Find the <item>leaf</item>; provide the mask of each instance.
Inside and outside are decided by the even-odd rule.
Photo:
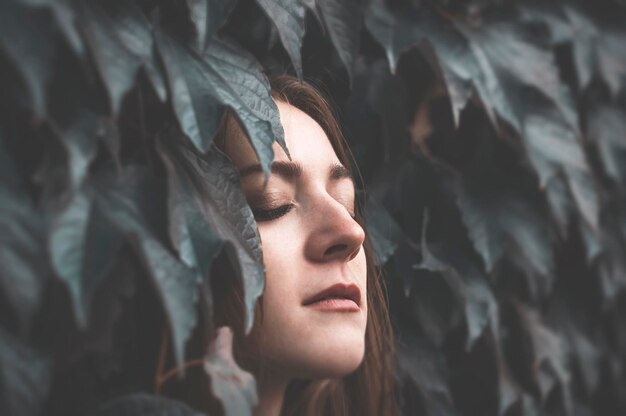
[[[98,201],[109,224],[124,234],[131,243],[153,281],[159,294],[169,322],[173,340],[175,357],[178,364],[183,362],[185,344],[197,322],[196,303],[198,299],[200,282],[195,273],[177,260],[156,237],[148,222],[146,210],[155,210],[154,198],[158,195],[159,190],[146,171],[135,167],[127,167],[119,176],[106,171],[100,174],[96,183],[98,191]]]
[[[81,2],[81,24],[86,34],[86,41],[93,56],[97,67],[107,88],[113,114],[117,114],[120,110],[123,99],[126,93],[134,87],[139,68],[144,68],[161,101],[165,99],[166,93],[164,81],[156,66],[153,48],[153,39],[150,26],[140,9],[128,0],[120,1],[107,5],[106,9],[95,1]]]
[[[196,30],[196,47],[198,51],[204,51],[207,46],[220,27],[225,23],[227,18],[232,11],[236,4],[236,1],[228,0],[185,0],[190,11],[190,16]]]
[[[157,29],[156,34],[157,46],[165,67],[169,88],[169,96],[173,109],[182,129],[199,151],[206,151],[211,143],[219,125],[224,110],[218,99],[212,83],[208,78],[207,72],[198,55],[189,51],[172,39]]]
[[[305,15],[306,9],[304,0],[256,0],[259,5],[264,11],[273,23],[277,30],[282,43],[290,58],[298,78],[302,78],[302,64],[300,51],[305,31]]]
[[[226,416],[239,416],[252,415],[254,408],[258,402],[256,381],[251,374],[242,370],[234,360],[232,348],[233,336],[232,330],[228,327],[217,328],[217,338],[211,345],[204,364],[205,371],[210,375],[211,383],[211,389],[214,395],[221,400]]]
[[[372,245],[377,265],[380,266],[384,265],[397,249],[398,244],[403,238],[403,232],[399,227],[386,209],[371,197],[368,197],[366,203],[366,226],[368,237]]]
[[[587,138],[595,144],[607,175],[616,182],[626,186],[626,111],[619,107],[608,105],[597,105],[588,113],[587,130]]]
[[[444,247],[430,247],[426,240],[426,230],[429,218],[425,212],[421,244],[422,262],[416,267],[422,269],[441,274],[447,283],[457,295],[464,309],[464,317],[467,329],[466,351],[470,351],[477,340],[490,323],[497,324],[498,307],[486,277],[476,268],[472,265],[470,260],[460,251],[452,248],[450,243]]]
[[[88,325],[89,313],[93,293],[107,273],[113,267],[115,254],[122,245],[122,235],[110,226],[95,199],[94,191],[86,185],[72,194],[68,199],[57,204],[61,206],[51,208],[48,220],[49,233],[48,248],[54,270],[67,286],[75,315],[79,324],[83,329]]]
[[[339,56],[346,68],[351,84],[353,76],[352,73],[359,49],[361,27],[362,25],[362,14],[358,0],[346,0],[342,1],[326,0],[316,0],[320,10],[324,25]]]
[[[52,78],[55,58],[57,54],[57,40],[52,22],[48,14],[44,11],[19,5],[12,1],[2,1],[0,5],[0,49],[14,66],[26,85],[30,96],[32,108],[36,115],[42,118],[46,116],[47,89]]]
[[[396,344],[398,359],[398,374],[407,377],[415,384],[424,403],[426,414],[431,415],[458,415],[448,383],[449,372],[445,357],[442,351],[422,337],[416,336],[405,330],[401,338]],[[413,409],[416,414],[418,409]]]
[[[41,215],[24,195],[18,191],[0,183],[0,247],[0,287],[2,291],[2,298],[15,310],[21,333],[28,333],[35,313],[38,309],[43,293],[48,271],[44,265],[46,254],[44,243],[44,229]]]
[[[269,83],[260,66],[251,55],[232,44],[215,39],[210,44],[202,56],[177,44],[162,34],[159,38],[159,47],[167,68],[173,105],[182,128],[198,149],[203,152],[207,150],[219,125],[222,113],[222,105],[227,105],[235,111],[247,132],[266,174],[274,156],[272,145],[275,139],[287,151],[277,106],[271,97]]]
[[[195,411],[184,403],[163,397],[144,393],[135,393],[115,398],[105,403],[95,412],[94,416],[202,416],[203,414]]]
[[[276,104],[271,96],[269,83],[261,68],[252,55],[232,43],[215,39],[209,46],[203,56],[211,75],[215,89],[222,103],[234,109],[238,117],[243,124],[254,147],[265,172],[269,172],[269,166],[273,160],[272,145],[275,139],[289,157],[289,153],[284,138],[284,133]]]
[[[70,0],[19,0],[22,4],[27,4],[34,8],[38,7],[43,8],[48,8],[52,13],[57,24],[57,29],[63,32],[65,38],[77,55],[82,55],[84,51],[84,45],[76,26],[75,22],[76,18],[76,14],[73,6]]]
[[[178,151],[171,147],[167,148],[163,141],[170,141],[174,142],[184,140],[183,137],[171,134],[169,138],[162,138],[157,142],[159,154],[167,172],[168,188],[169,232],[173,243],[182,261],[189,267],[198,269],[201,278],[206,279],[209,275],[212,262],[221,250],[223,243],[209,225],[208,219],[204,217],[203,206],[203,197],[194,186],[192,177],[179,164],[175,163],[173,153]]]
[[[33,416],[43,414],[51,385],[52,373],[52,362],[50,358],[35,350],[8,332],[0,326],[0,412],[5,415],[16,415]]]
[[[212,229],[224,243],[225,249],[230,251],[243,286],[246,311],[245,322],[246,332],[252,328],[254,313],[254,307],[258,298],[262,294],[264,286],[264,268],[262,260],[261,242],[255,220],[241,188],[238,172],[227,157],[218,149],[214,147],[204,156],[183,148],[182,155],[193,171],[199,175],[198,191],[202,197],[203,203],[203,216],[209,223]]]

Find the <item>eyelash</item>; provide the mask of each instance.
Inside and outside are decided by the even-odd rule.
[[[257,221],[269,221],[281,217],[289,212],[294,206],[293,202],[289,204],[280,206],[276,208],[270,209],[252,209],[253,215]]]

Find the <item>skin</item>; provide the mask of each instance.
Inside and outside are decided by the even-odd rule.
[[[224,146],[224,150],[240,170],[243,189],[256,217],[262,243],[266,270],[266,287],[262,298],[263,322],[254,326],[252,341],[258,346],[265,365],[261,374],[257,374],[259,401],[255,415],[279,415],[287,385],[292,379],[317,379],[338,378],[353,372],[363,361],[367,318],[366,285],[366,260],[363,248],[364,230],[353,218],[354,208],[354,185],[352,179],[341,174],[340,163],[323,129],[307,114],[288,104],[277,101],[286,142],[293,161],[301,165],[301,174],[294,178],[274,166],[290,160],[278,144],[274,144],[275,160],[272,172],[265,187],[263,173],[253,166],[258,164],[258,159],[248,141],[243,135],[233,135]],[[336,283],[355,283],[361,291],[361,303],[358,311],[352,312],[321,311],[302,304],[307,298]]]

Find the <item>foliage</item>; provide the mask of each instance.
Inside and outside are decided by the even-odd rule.
[[[266,173],[272,160],[274,138],[286,149],[276,106],[270,96],[266,73],[289,71],[318,83],[333,98],[367,190],[366,221],[379,263],[384,265],[398,350],[398,401],[406,415],[617,415],[626,413],[626,47],[626,5],[620,0],[554,2],[478,0],[341,0],[180,0],[4,0],[0,6],[0,413],[12,415],[61,414],[197,414],[186,404],[150,394],[158,356],[145,352],[162,344],[160,321],[168,322],[175,369],[195,358],[190,342],[201,325],[218,339],[202,361],[215,397],[228,415],[249,413],[256,402],[255,381],[232,360],[232,334],[215,323],[214,261],[226,258],[243,288],[247,330],[264,284],[260,242],[253,217],[238,186],[238,175],[211,143],[226,108],[233,108],[246,130]],[[201,172],[201,187],[172,159],[176,151]]]

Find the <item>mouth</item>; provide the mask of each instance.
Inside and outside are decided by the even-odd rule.
[[[335,310],[357,311],[360,310],[361,294],[359,288],[354,284],[350,284],[338,283],[327,288],[310,297],[303,302],[303,306],[313,306],[317,308]]]

